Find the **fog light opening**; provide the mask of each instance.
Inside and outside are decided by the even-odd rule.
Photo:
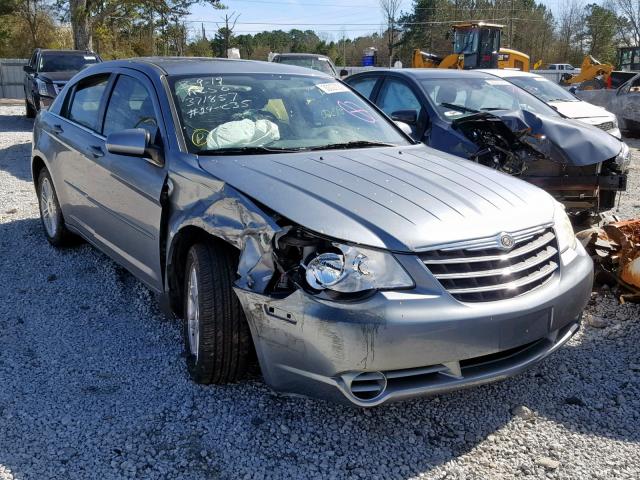
[[[350,390],[352,395],[359,400],[368,401],[376,398],[383,394],[387,386],[387,380],[385,375],[381,372],[364,372],[355,376],[350,383]]]

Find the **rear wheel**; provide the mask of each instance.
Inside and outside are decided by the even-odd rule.
[[[38,187],[37,192],[41,219],[47,241],[56,247],[63,247],[71,245],[75,237],[66,227],[52,180],[49,173],[46,168],[42,168],[38,177]]]
[[[246,371],[250,348],[250,334],[247,322],[241,305],[233,290],[233,285],[237,264],[237,256],[231,248],[223,244],[200,243],[191,247],[186,259],[184,289],[184,317],[183,333],[188,370],[193,380],[203,384],[222,384],[232,382],[242,377]]]

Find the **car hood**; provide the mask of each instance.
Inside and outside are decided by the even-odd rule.
[[[603,162],[617,156],[623,148],[620,140],[594,126],[588,125],[579,121],[566,118],[536,114],[526,111],[498,110],[500,111],[482,112],[461,117],[453,122],[454,127],[458,127],[467,122],[477,122],[483,119],[498,118],[522,141],[551,160],[567,165],[578,166],[584,166]]]
[[[397,251],[420,251],[451,242],[492,236],[504,232],[512,232],[552,222],[555,202],[547,193],[525,182],[463,159],[420,145],[400,148],[392,147],[227,157],[199,156],[200,166],[207,172],[293,222],[316,232],[339,240]]]
[[[38,72],[38,78],[44,81],[53,82],[69,81],[78,71],[62,71],[60,72]]]
[[[583,101],[554,101],[548,103],[551,105],[562,115],[568,118],[576,119],[593,118],[604,117],[613,120],[614,115],[603,108],[591,104]]]

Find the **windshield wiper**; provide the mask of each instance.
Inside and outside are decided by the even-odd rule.
[[[462,112],[473,113],[477,113],[480,111],[473,109],[469,108],[459,105],[445,102],[438,105],[443,106],[445,106],[444,107],[453,109]]]
[[[218,155],[244,155],[259,154],[282,153],[290,153],[300,151],[297,149],[273,148],[262,146],[248,146],[244,147],[229,147],[225,148],[201,150],[196,153],[199,155],[211,156]]]
[[[392,147],[397,146],[389,143],[361,140],[353,141],[323,145],[308,147],[307,150],[318,150],[341,149],[361,148],[372,147]]]

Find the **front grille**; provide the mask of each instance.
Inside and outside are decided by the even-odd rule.
[[[594,125],[598,128],[605,131],[608,131],[614,128],[614,123],[612,122],[605,122],[600,124]]]
[[[457,248],[453,247],[422,253],[420,258],[435,277],[454,298],[464,302],[481,302],[502,300],[515,297],[535,289],[549,280],[559,265],[559,257],[555,235],[551,226],[511,234],[515,244],[509,252],[499,248],[496,239],[487,239]]]

